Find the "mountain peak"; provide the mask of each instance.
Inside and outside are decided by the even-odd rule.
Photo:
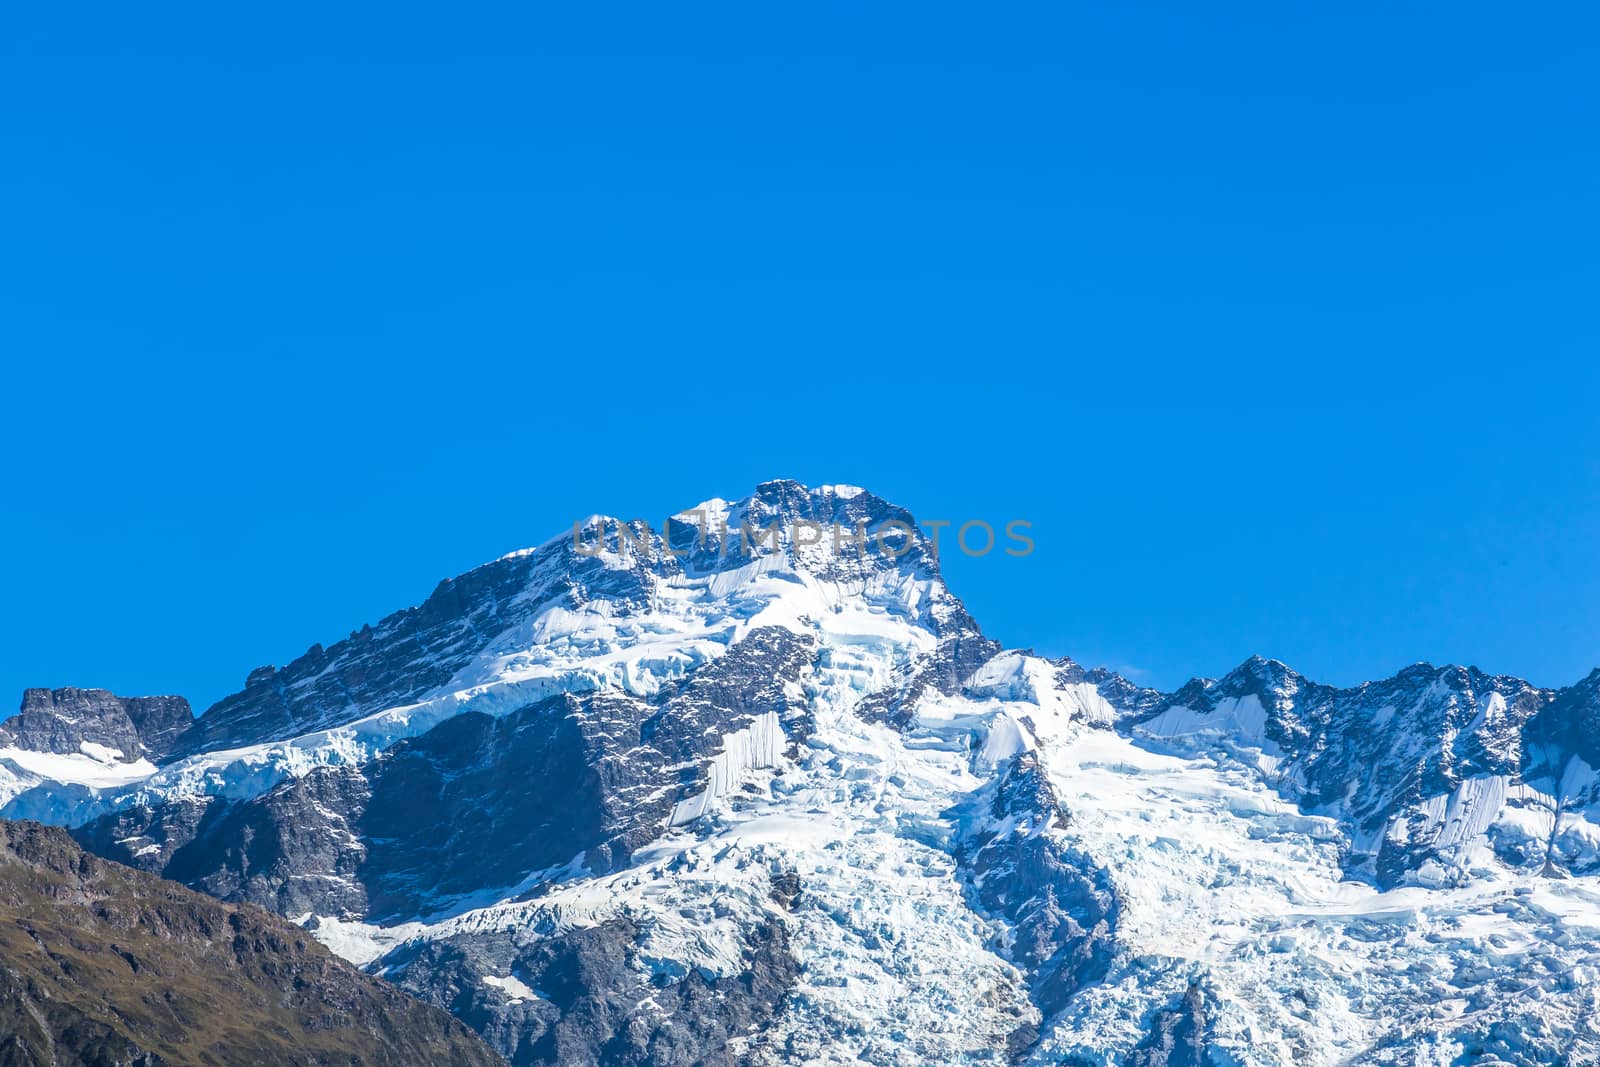
[[[442,716],[460,711],[455,694],[497,692],[497,699],[532,699],[553,693],[617,685],[633,693],[650,693],[707,660],[755,618],[812,628],[819,617],[854,607],[869,613],[888,613],[934,640],[977,633],[977,625],[941,580],[936,547],[908,511],[857,487],[825,486],[813,489],[791,479],[765,481],[736,502],[716,496],[671,517],[625,520],[596,515],[534,549],[515,552],[440,583],[427,599],[325,648],[318,645],[279,671],[253,672],[242,691],[221,700],[201,718],[187,751],[237,747],[353,723],[383,712],[423,704]],[[674,633],[649,654],[619,656],[602,681],[586,652],[630,644],[633,620],[650,616]]]
[[[1300,674],[1283,661],[1253,653],[1229,674],[1265,679],[1301,678]]]
[[[801,569],[829,581],[857,581],[876,571],[893,570],[937,581],[939,545],[908,510],[856,486],[828,485],[812,488],[789,478],[759,483],[748,495],[735,499],[716,496],[663,517],[626,519],[597,515],[575,524],[566,540],[572,553],[603,559],[613,569],[643,565],[651,574],[694,577],[737,570],[759,560]]]
[[[195,721],[187,699],[172,695],[120,697],[105,689],[60,687],[25,689],[18,714],[0,722],[0,747],[13,746],[34,752],[71,755],[91,750],[118,761],[131,762],[145,756],[158,760],[178,745]]]

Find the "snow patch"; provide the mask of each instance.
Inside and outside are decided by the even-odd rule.
[[[508,999],[514,1003],[539,999],[546,999],[522,981],[514,976],[486,976],[482,980],[486,984],[499,989],[506,994]]]

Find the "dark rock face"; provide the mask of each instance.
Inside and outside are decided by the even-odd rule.
[[[225,900],[253,902],[290,917],[312,911],[336,915],[358,914],[364,907],[364,891],[356,876],[366,850],[353,829],[368,796],[367,782],[354,767],[322,768],[283,784],[251,803],[214,802],[206,808],[192,839],[173,852],[162,874]]]
[[[1045,831],[1070,818],[1033,753],[1015,755],[1000,776],[978,794],[967,810],[954,812],[960,822],[975,824],[979,829],[961,842],[956,855],[981,912],[1005,919],[1014,936],[1002,953],[1029,977],[1029,994],[1048,1022],[1077,991],[1105,976],[1115,949],[1116,928],[1120,907],[1110,875],[1087,855]],[[1014,1058],[1039,1037],[1036,1028],[1027,1027],[1012,1036]]]
[[[633,850],[659,836],[678,801],[705,787],[705,769],[726,735],[744,729],[758,715],[774,711],[792,738],[805,736],[807,707],[789,695],[813,655],[810,640],[778,627],[758,628],[657,703],[612,692],[557,696],[500,718],[472,712],[451,718],[420,737],[402,741],[362,767],[320,768],[245,803],[216,798],[114,812],[73,831],[86,848],[231,901],[251,901],[286,915],[315,914],[392,919],[436,912],[473,893],[514,887],[532,872],[561,867],[581,857],[586,868],[603,873],[624,864]]]
[[[161,761],[179,748],[187,734],[195,726],[195,719],[188,700],[180,696],[122,697],[123,706],[134,725],[148,757],[153,761]]]
[[[163,873],[176,853],[196,838],[208,813],[214,808],[227,808],[227,802],[213,797],[197,797],[173,801],[157,808],[134,806],[68,830],[81,847],[105,858],[154,874]]]
[[[1600,803],[1600,782],[1586,771],[1600,766],[1600,668],[1578,683],[1561,691],[1527,723],[1522,764],[1522,778],[1547,784],[1558,806],[1548,838],[1542,844],[1542,870],[1549,875],[1598,873],[1600,869],[1586,836],[1564,821],[1564,813],[1584,809]]]
[[[1548,703],[1543,705],[1527,724],[1525,770],[1528,777],[1559,772],[1567,761],[1575,757],[1594,767],[1600,767],[1600,668],[1581,681],[1555,693]]]
[[[188,701],[179,696],[119,697],[104,689],[55,688],[31,688],[24,691],[20,712],[0,724],[0,748],[9,745],[39,752],[76,753],[86,741],[121,751],[123,760],[131,761],[143,757],[158,761],[173,751],[195,722]]]
[[[652,976],[636,961],[639,930],[625,918],[548,937],[520,948],[499,937],[471,935],[399,949],[381,962],[382,973],[415,996],[446,1009],[484,1035],[516,1067],[551,1064],[581,1067],[663,1067],[686,1064],[726,1067],[745,1062],[745,1052],[734,1039],[760,1040],[760,1028],[780,1011],[799,970],[781,923],[770,920],[751,931],[744,954],[742,974],[711,978],[693,969],[680,976]],[[483,982],[485,976],[514,978],[536,994],[527,1000]]]
[[[1126,1067],[1203,1067],[1207,1063],[1206,1048],[1208,1009],[1206,994],[1198,983],[1193,983],[1176,1006],[1158,1011],[1151,1017],[1149,1033],[1130,1055]]]
[[[352,830],[364,809],[370,792],[365,778],[354,768],[322,768],[288,781],[258,799],[243,803],[208,797],[181,800],[156,808],[130,807],[71,831],[86,849],[231,902],[250,902],[289,917],[311,913],[352,917],[366,912],[366,893],[357,876],[367,848]]]
[[[160,879],[84,854],[64,831],[29,823],[0,822],[0,1063],[13,1064],[152,1067],[207,1064],[330,1065],[425,1063],[488,1065],[502,1061],[461,1023],[338,960],[302,930],[257,908],[230,906]]]
[[[804,705],[794,706],[784,691],[810,659],[810,642],[785,630],[765,627],[754,631],[658,703],[613,692],[557,697],[496,720],[474,713],[449,720],[422,737],[401,742],[363,770],[372,784],[371,800],[358,828],[371,844],[362,871],[374,916],[409,915],[478,889],[513,886],[532,871],[560,867],[581,857],[586,868],[600,874],[624,865],[635,849],[659,836],[678,801],[702,787],[705,768],[727,734],[746,728],[757,715],[771,710],[802,732]]]
[[[368,889],[372,915],[383,917],[425,913],[454,898],[478,889],[513,886],[532,870],[563,865],[603,837],[603,784],[582,727],[580,702],[564,695],[496,720],[479,714],[456,717],[421,737],[399,743],[364,770],[372,784],[371,801],[357,825],[369,849],[359,874]]]

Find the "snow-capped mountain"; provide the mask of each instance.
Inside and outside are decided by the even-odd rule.
[[[935,551],[908,513],[860,489],[768,482],[740,501],[707,500],[662,530],[595,516],[573,531],[440,584],[427,600],[279,669],[263,668],[187,728],[157,706],[31,690],[22,716],[0,725],[0,814],[66,824],[87,848],[224,898],[257,902],[301,922],[332,949],[464,1019],[514,1064],[1108,1064],[1589,1063],[1600,1057],[1600,791],[1600,672],[1560,692],[1466,668],[1414,666],[1385,681],[1335,690],[1264,659],[1162,695],[1108,672],[998,647],[942,583]],[[97,715],[51,713],[91,703]]]

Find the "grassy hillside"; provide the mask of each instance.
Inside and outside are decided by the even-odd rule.
[[[0,1067],[76,1065],[148,1067],[194,1065],[496,1065],[503,1061],[460,1022],[337,959],[301,929],[257,907],[224,904],[170,882],[84,853],[64,831],[33,823],[0,821]]]

